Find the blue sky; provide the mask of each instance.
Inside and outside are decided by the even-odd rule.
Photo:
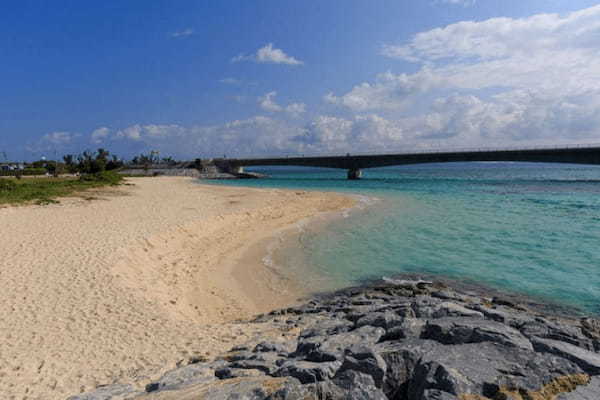
[[[118,1],[88,2],[60,1],[1,2],[0,10],[0,149],[14,159],[27,159],[105,147],[125,156],[151,150],[179,157],[314,153],[336,153],[446,147],[524,145],[600,142],[600,7],[593,1],[508,0],[330,1]]]

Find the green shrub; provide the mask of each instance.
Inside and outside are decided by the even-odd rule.
[[[19,175],[24,176],[45,175],[48,171],[44,168],[27,168],[23,170],[1,171],[0,172],[0,176],[17,176]]]
[[[47,172],[48,171],[44,168],[27,168],[22,171],[22,173],[23,175],[28,176],[41,175],[45,175]]]
[[[13,181],[8,179],[0,179],[0,192],[6,192],[13,191],[17,188],[17,184]]]
[[[98,173],[81,175],[80,180],[85,182],[96,183],[110,184],[115,185],[120,183],[123,179],[121,175],[115,172],[111,171],[103,171]]]

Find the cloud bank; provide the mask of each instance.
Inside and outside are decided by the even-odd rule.
[[[390,116],[423,139],[434,139],[443,143],[496,145],[519,142],[551,143],[593,141],[600,141],[600,77],[600,5],[565,15],[541,14],[521,19],[495,18],[479,22],[466,21],[416,34],[407,43],[389,44],[382,48],[381,54],[386,57],[415,63],[420,66],[415,73],[382,73],[372,82],[359,83],[346,93],[339,95],[330,92],[323,98],[326,102],[337,105],[352,113],[371,112]]]
[[[295,102],[285,105],[277,101],[277,91],[270,91],[257,98],[258,115],[213,125],[137,124],[113,130],[103,126],[81,136],[66,132],[53,132],[43,137],[31,149],[70,148],[76,146],[114,146],[130,152],[157,149],[162,153],[184,158],[221,155],[244,156],[389,151],[407,151],[423,148],[478,147],[552,145],[600,142],[600,9],[600,5],[567,14],[540,14],[525,18],[495,18],[482,21],[465,21],[418,33],[404,42],[386,44],[378,56],[415,64],[412,72],[383,71],[370,81],[357,83],[340,93],[324,92],[321,111],[313,104],[308,114],[306,104]],[[237,56],[235,60],[297,65],[301,62],[268,44],[253,54]],[[222,82],[235,85],[239,81],[226,77]]]

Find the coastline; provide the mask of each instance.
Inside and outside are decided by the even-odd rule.
[[[1,310],[7,317],[0,324],[0,331],[8,333],[0,344],[0,390],[10,399],[61,399],[67,395],[92,389],[99,385],[118,381],[143,385],[176,365],[191,359],[209,359],[235,344],[287,334],[272,324],[250,325],[240,322],[260,313],[294,304],[306,294],[286,277],[267,270],[263,262],[265,246],[273,236],[302,220],[324,213],[338,212],[353,206],[356,200],[341,194],[284,190],[240,188],[198,184],[190,178],[134,178],[134,186],[94,193],[96,200],[61,199],[62,204],[0,209],[3,224],[12,235],[0,245],[3,255]]]
[[[288,327],[288,336],[233,347],[212,361],[193,363],[171,370],[141,390],[122,384],[109,385],[85,394],[72,396],[67,400],[86,400],[99,398],[107,400],[158,400],[251,398],[258,400],[350,399],[465,400],[596,400],[600,391],[600,320],[591,318],[559,317],[536,310],[503,295],[490,297],[488,293],[478,294],[437,281],[397,278],[358,287],[345,288],[313,299],[305,304],[273,311],[248,322],[252,324],[270,322]]]

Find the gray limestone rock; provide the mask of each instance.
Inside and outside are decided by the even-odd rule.
[[[344,350],[355,344],[362,344],[367,345],[377,343],[385,332],[382,328],[377,328],[369,326],[365,326],[352,331],[323,337],[319,336],[300,340],[294,356],[301,357],[309,361],[320,362],[334,361],[343,359]]]
[[[446,392],[441,391],[436,389],[430,390],[429,389],[424,391],[422,398],[422,400],[457,400],[459,399],[455,396]]]
[[[382,342],[373,347],[374,352],[380,355],[386,365],[386,374],[382,386],[383,392],[390,398],[405,398],[409,383],[413,376],[413,372],[419,361],[424,355],[437,349],[445,347],[441,344],[434,341],[418,339],[408,339],[402,342]]]
[[[284,363],[274,374],[274,376],[283,377],[290,376],[297,379],[304,384],[317,382],[332,378],[342,363],[340,361],[326,362],[322,362],[300,361],[292,360]]]
[[[315,399],[356,400],[389,400],[382,391],[375,386],[372,377],[352,370],[349,370],[337,376],[332,381],[321,382],[313,386],[314,388]]]
[[[358,329],[363,326],[367,326],[380,327],[386,330],[390,329],[397,326],[401,325],[404,319],[397,314],[391,311],[386,311],[384,312],[380,312],[368,314],[362,317],[356,321],[355,325]]]
[[[568,325],[558,321],[553,321],[543,318],[537,317],[534,321],[525,323],[518,328],[526,337],[537,337],[562,341],[590,350],[594,350],[593,340],[585,336],[581,328],[577,326]]]
[[[214,365],[207,365],[202,363],[198,363],[175,369],[166,373],[157,381],[146,385],[146,391],[150,392],[158,390],[170,390],[179,388],[183,386],[201,383],[208,383],[216,380],[214,372]]]
[[[135,398],[135,400],[305,400],[311,398],[311,393],[304,387],[296,379],[288,377],[284,378],[262,377],[244,377],[218,381],[207,384],[199,384],[190,386],[177,390],[164,390],[151,393]]]
[[[477,317],[482,318],[485,316],[481,312],[467,308],[463,306],[456,303],[450,302],[443,302],[435,307],[432,314],[432,318],[437,318],[457,316],[462,317]]]
[[[563,358],[550,355],[531,352],[520,348],[509,347],[487,342],[482,343],[440,346],[428,351],[417,363],[408,387],[407,394],[408,399],[421,399],[426,391],[435,389],[455,395],[470,394],[494,398],[500,389],[504,387],[515,388],[532,391],[538,390],[556,378],[581,373],[581,369],[573,363]]]
[[[244,377],[250,377],[263,376],[266,374],[262,371],[255,369],[247,369],[235,368],[223,367],[215,370],[215,376],[219,379],[228,379]]]
[[[337,373],[339,375],[349,370],[355,371],[361,373],[371,376],[374,382],[376,387],[381,388],[386,374],[387,367],[383,358],[372,349],[361,345],[357,345],[347,349],[343,362]]]
[[[265,342],[261,342],[254,347],[253,352],[257,353],[257,352],[261,353],[268,352],[283,353],[287,353],[293,351],[296,345],[295,343],[283,343]]]
[[[562,342],[557,340],[537,338],[533,338],[531,340],[535,350],[539,352],[554,354],[569,360],[578,365],[586,372],[592,375],[600,375],[600,354],[586,350],[566,342]]]
[[[447,317],[432,320],[428,320],[421,335],[422,339],[431,339],[446,344],[457,344],[487,342],[486,341],[522,348],[533,351],[533,347],[529,340],[518,331],[506,325],[493,321],[477,318],[455,318]]]
[[[318,336],[324,336],[333,335],[350,331],[353,327],[353,323],[349,321],[345,320],[329,319],[324,319],[317,322],[312,326],[302,331],[299,336],[301,338],[308,338]]]

